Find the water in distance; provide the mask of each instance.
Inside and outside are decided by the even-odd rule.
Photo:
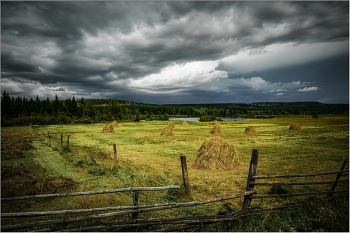
[[[259,119],[243,118],[235,118],[225,117],[221,117],[219,118],[223,120],[224,121],[240,121],[253,120],[257,120]],[[180,121],[184,121],[199,122],[199,117],[195,118],[173,118],[169,119],[172,120],[176,121],[178,120]]]

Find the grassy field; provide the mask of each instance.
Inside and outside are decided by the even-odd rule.
[[[269,119],[246,121],[225,121],[220,123],[224,134],[220,136],[235,146],[239,154],[240,167],[231,171],[214,171],[197,169],[194,164],[198,150],[206,139],[213,136],[210,132],[213,127],[212,122],[188,122],[190,125],[182,125],[182,121],[175,121],[174,136],[160,136],[161,131],[169,122],[154,121],[126,123],[120,122],[114,133],[102,134],[103,124],[39,126],[38,134],[30,133],[35,139],[32,144],[37,149],[25,151],[25,158],[2,159],[2,166],[12,166],[21,163],[28,167],[28,170],[41,177],[61,177],[76,185],[69,186],[69,191],[73,192],[132,187],[163,186],[176,184],[183,187],[180,155],[186,155],[191,191],[191,196],[185,195],[183,188],[179,190],[146,192],[139,192],[139,205],[172,202],[183,202],[206,199],[245,191],[252,149],[260,149],[257,175],[314,173],[339,170],[344,160],[349,158],[349,116],[322,116],[315,118],[308,116],[282,116]],[[132,193],[123,193],[109,194],[27,201],[9,202],[2,203],[2,212],[35,211],[104,207],[105,206],[127,206],[132,204]],[[275,225],[276,215],[260,214],[244,220],[237,226],[221,224],[209,227],[202,226],[201,230],[210,231],[245,231],[286,230],[291,227],[308,228],[313,221],[298,222],[298,219],[282,225]],[[228,213],[242,208],[243,198],[208,205],[140,214],[141,218],[203,215],[212,215],[220,213]],[[305,200],[305,196],[285,199],[270,199],[254,200],[253,205],[268,207]],[[335,218],[334,224],[347,220],[347,226],[332,231],[348,231],[348,212],[349,206],[347,200],[341,218]],[[329,190],[331,185],[294,187],[290,192],[317,190]],[[336,176],[331,176],[288,179],[288,181],[310,181],[333,180]],[[17,132],[14,127],[2,128],[2,144],[6,143],[6,134]],[[258,131],[258,135],[247,135],[243,133],[247,125],[252,125]],[[113,143],[117,146],[118,164],[113,164]],[[288,129],[292,123],[300,124],[302,130],[297,132]],[[258,187],[259,193],[266,193],[272,190],[267,187]],[[72,223],[63,227],[82,227],[85,223]],[[312,216],[308,211],[297,210],[296,215],[301,216],[305,214]],[[60,138],[62,133],[64,139],[63,146],[61,149]],[[14,224],[22,220],[12,220],[7,224]],[[65,148],[67,140],[69,134],[69,149]],[[62,229],[63,225],[51,228],[57,230]],[[349,186],[338,184],[338,189]],[[39,219],[54,219],[54,217],[42,217]],[[157,227],[142,229],[149,231]],[[29,131],[29,127],[24,127],[25,131]],[[50,142],[46,134],[50,133]],[[254,226],[253,222],[260,223]],[[277,228],[271,228],[271,224]]]

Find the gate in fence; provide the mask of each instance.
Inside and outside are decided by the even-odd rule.
[[[250,215],[254,212],[267,211],[296,207],[308,203],[306,202],[295,203],[289,205],[270,208],[255,208],[251,206],[252,200],[260,198],[272,198],[290,196],[315,195],[328,193],[330,195],[341,192],[348,192],[348,190],[335,190],[337,183],[346,182],[350,181],[340,179],[344,174],[349,172],[349,170],[344,170],[347,160],[345,160],[340,170],[328,172],[309,174],[279,175],[256,175],[259,152],[257,149],[253,149],[247,181],[246,192],[204,200],[182,203],[169,203],[149,205],[138,205],[138,192],[143,191],[154,191],[181,188],[176,185],[160,187],[136,187],[106,190],[93,191],[70,193],[37,195],[7,198],[1,198],[1,201],[8,201],[23,200],[52,197],[63,197],[112,193],[133,191],[133,206],[127,206],[105,207],[100,208],[35,212],[9,213],[1,213],[2,220],[17,218],[80,213],[117,210],[127,210],[123,211],[91,215],[74,218],[67,218],[33,222],[29,223],[12,225],[1,226],[1,231],[8,231],[40,226],[96,219],[106,218],[115,216],[132,215],[132,219],[126,220],[121,220],[99,221],[102,225],[63,230],[64,231],[84,231],[128,227],[134,227],[154,225],[181,224],[188,224],[177,227],[162,229],[156,231],[169,231],[182,230],[196,227],[198,223],[233,222],[238,223],[238,219]],[[169,209],[187,207],[212,203],[237,198],[244,197],[243,209],[227,215],[200,216],[186,217],[153,218],[143,219],[138,218],[138,214],[148,212]],[[302,185],[327,184],[333,184],[330,191],[282,194],[257,195],[258,191],[253,189],[260,186]],[[255,181],[260,179],[281,178],[297,177],[320,176],[330,174],[337,174],[336,179],[332,181],[312,182],[295,182],[273,183],[256,183]],[[189,184],[186,163],[184,156],[181,157],[182,168],[186,170],[186,179],[184,178],[184,184],[189,194]],[[40,231],[52,231],[49,227]]]

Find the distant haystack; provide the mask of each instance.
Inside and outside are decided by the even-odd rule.
[[[112,124],[111,122],[112,127],[119,127],[117,122],[113,122]]]
[[[182,125],[187,126],[185,125],[189,125],[187,121],[183,121],[182,124]]]
[[[101,133],[114,133],[114,129],[112,125],[110,124],[106,124],[102,130]]]
[[[239,157],[238,153],[233,145],[226,140],[218,136],[212,137],[205,140],[201,147],[198,151],[196,160],[195,165],[198,169],[221,170],[233,170],[234,168],[239,166]]]
[[[289,129],[290,130],[302,130],[299,124],[292,124]]]
[[[253,135],[259,134],[258,133],[253,126],[248,126],[245,130],[245,132],[243,133]]]
[[[213,124],[214,125],[212,131],[209,133],[214,134],[223,134],[223,132],[221,128],[220,123],[219,121],[214,121]]]
[[[163,130],[160,135],[163,136],[172,136],[174,135],[172,131],[173,127],[174,129],[175,127],[173,122],[169,122],[169,123]]]

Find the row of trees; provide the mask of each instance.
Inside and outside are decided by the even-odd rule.
[[[4,91],[1,100],[1,120],[2,126],[15,125],[27,125],[31,122],[34,124],[56,124],[79,123],[87,123],[111,121],[167,120],[171,117],[175,116],[188,117],[200,117],[204,120],[219,117],[247,117],[251,118],[264,116],[281,115],[298,115],[303,114],[308,115],[331,114],[341,114],[348,113],[348,105],[344,104],[338,104],[330,105],[313,102],[289,103],[263,103],[241,104],[208,104],[186,105],[158,105],[135,103],[111,99],[107,100],[101,99],[95,99],[85,100],[84,98],[78,99],[74,97],[62,100],[56,95],[54,99],[40,100],[38,96],[34,100],[20,97],[15,98],[10,96],[8,92]]]

